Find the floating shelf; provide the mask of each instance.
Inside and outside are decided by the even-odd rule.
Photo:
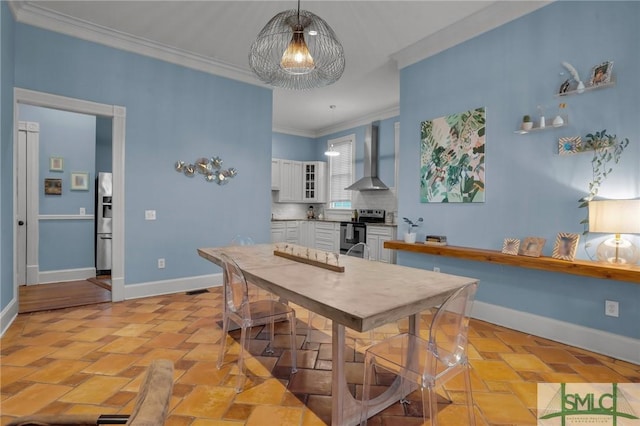
[[[545,122],[548,123],[545,127],[533,127],[532,129],[528,130],[519,129],[514,131],[514,133],[519,134],[524,134],[541,131],[550,130],[561,128],[567,126],[569,122],[568,115],[560,115],[563,119],[563,124],[556,126],[552,125],[553,119],[557,116],[549,117],[545,117]]]
[[[384,248],[432,255],[449,257],[482,262],[487,262],[524,268],[542,270],[596,278],[630,282],[640,284],[640,266],[614,266],[602,263],[582,260],[566,261],[548,257],[534,257],[510,255],[497,251],[453,246],[438,246],[415,243],[406,243],[402,241],[388,241],[384,243]]]
[[[563,97],[575,95],[580,95],[586,93],[590,91],[608,88],[615,86],[616,82],[613,78],[610,82],[596,85],[594,86],[586,86],[582,92],[575,89],[564,93],[557,93],[554,97]]]

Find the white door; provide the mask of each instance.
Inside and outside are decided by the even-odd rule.
[[[31,122],[19,122],[18,131],[17,159],[16,170],[16,213],[15,224],[16,246],[16,257],[15,262],[17,277],[17,285],[23,285],[38,284],[38,213],[39,209],[38,194],[38,162],[39,140],[39,124]]]

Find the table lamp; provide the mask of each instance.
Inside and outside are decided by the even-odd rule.
[[[613,233],[616,237],[605,240],[597,247],[597,258],[601,261],[616,264],[635,264],[640,256],[640,250],[629,241],[621,238],[621,234],[629,234],[640,233],[640,200],[604,200],[600,201],[590,201],[588,206],[589,212],[589,232],[600,233]]]

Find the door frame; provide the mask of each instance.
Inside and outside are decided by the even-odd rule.
[[[98,116],[112,118],[112,151],[113,199],[112,268],[112,301],[124,301],[124,258],[125,254],[124,239],[125,222],[124,224],[125,201],[124,190],[125,177],[124,173],[126,108],[122,106],[105,104],[25,89],[19,88],[14,88],[14,133],[13,137],[14,143],[13,215],[14,219],[13,241],[14,263],[14,297],[18,299],[17,258],[17,184],[16,174],[17,170],[18,128],[18,110],[19,104],[24,104]]]

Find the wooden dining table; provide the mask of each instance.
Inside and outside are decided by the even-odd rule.
[[[457,276],[398,265],[372,261],[341,255],[337,260],[338,265],[344,267],[344,273],[330,270],[274,255],[274,250],[282,250],[282,244],[262,244],[198,249],[199,256],[221,266],[220,254],[225,253],[236,261],[248,281],[284,299],[332,320],[332,426],[357,425],[360,420],[361,402],[352,396],[347,386],[345,351],[345,326],[360,333],[405,318],[409,318],[409,333],[416,334],[418,330],[418,314],[440,304],[459,288],[478,281],[472,278]],[[401,391],[400,380],[396,380],[383,394],[367,402],[369,415],[373,415],[399,400]],[[337,259],[329,259],[330,263],[335,264]]]

